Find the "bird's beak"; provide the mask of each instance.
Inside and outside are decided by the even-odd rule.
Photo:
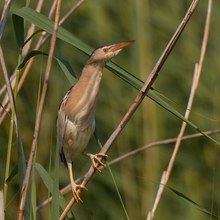
[[[135,42],[134,40],[129,40],[131,41],[127,41],[117,44],[115,44],[107,50],[110,52],[114,52],[119,50],[119,51],[124,48],[129,46]]]

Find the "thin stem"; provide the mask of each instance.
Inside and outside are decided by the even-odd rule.
[[[55,19],[54,26],[54,30],[52,36],[48,58],[43,86],[41,99],[40,100],[39,107],[36,119],[35,127],[34,132],[31,149],[28,161],[27,168],[25,176],[22,187],[21,196],[19,207],[18,216],[18,220],[22,220],[23,218],[25,205],[30,179],[33,161],[36,150],[37,142],[38,138],[41,119],[44,105],[48,86],[48,83],[51,71],[52,61],[56,43],[56,39],[58,28],[60,14],[61,4],[61,0],[58,0],[57,2]]]
[[[107,166],[109,171],[114,184],[115,188],[121,204],[125,214],[127,220],[130,220],[130,218],[127,211],[121,195],[116,182],[111,169],[108,163],[107,162]]]
[[[13,93],[11,103],[12,101],[12,111],[10,119],[9,135],[8,140],[7,152],[6,161],[5,175],[4,182],[4,207],[6,207],[7,197],[7,193],[8,187],[7,180],[9,176],[10,169],[10,165],[12,146],[13,137],[14,125],[14,121],[16,121],[16,127],[17,125],[17,120],[15,120],[15,113],[16,115],[15,108],[16,100],[18,84],[20,74],[20,70],[18,68],[16,71],[16,81]],[[20,64],[21,58],[21,52],[18,57],[18,64]],[[11,87],[9,84],[9,89],[7,85],[8,90],[10,89],[11,91]],[[14,99],[13,101],[13,97],[14,95]],[[8,79],[6,76],[5,79],[7,78]],[[9,81],[8,83],[10,83]],[[8,92],[9,94],[9,91]]]
[[[209,0],[205,27],[204,31],[204,35],[201,50],[199,64],[196,64],[195,67],[194,75],[190,94],[185,114],[185,118],[188,119],[189,117],[195,95],[200,77],[205,53],[207,47],[209,30],[210,24],[211,14],[211,10],[212,0]],[[163,193],[171,174],[176,158],[178,152],[182,141],[182,138],[184,134],[187,124],[183,122],[176,142],[175,145],[171,158],[166,171],[164,171],[162,175],[160,184],[155,201],[152,210],[148,214],[147,220],[153,220],[159,203],[161,199]]]
[[[60,21],[60,25],[62,25],[75,11],[86,1],[84,0],[79,0],[79,1],[75,3],[72,7],[66,14],[67,15],[64,15],[62,19]]]
[[[28,41],[27,45],[26,43],[22,50],[23,57],[25,57],[30,49],[33,38],[32,38]],[[37,11],[35,12],[40,12],[43,6],[45,0],[39,0],[38,2],[35,10]],[[28,29],[27,34],[27,36],[30,36],[34,33],[35,29],[36,26],[33,24],[32,23]]]
[[[0,41],[4,30],[4,29],[9,13],[10,9],[10,6],[12,2],[12,0],[5,0],[5,4],[4,4],[2,13],[0,21]]]
[[[118,187],[112,171],[110,166],[109,162],[106,161],[106,163],[107,167],[112,179],[113,183],[115,187],[115,189],[117,193],[119,199],[122,207],[123,209],[127,220],[130,220],[129,216],[124,203]],[[96,141],[100,148],[100,150],[103,146],[96,133],[94,133],[94,134]],[[101,166],[100,165],[99,169],[102,168],[102,169],[105,167]]]
[[[5,219],[4,216],[4,202],[3,199],[4,201],[3,196],[3,192],[4,191],[0,190],[0,219]]]
[[[176,138],[172,138],[158,141],[152,142],[141,147],[135,149],[125,154],[114,159],[109,162],[109,165],[112,165],[121,161],[127,158],[135,155],[136,154],[153,147],[161,146],[171,144],[176,142],[178,137]],[[204,135],[200,133],[196,133],[196,134],[187,135],[182,137],[182,141],[191,140],[197,138],[204,137]],[[220,134],[220,130],[212,130],[214,131],[210,131],[204,132],[208,135]]]

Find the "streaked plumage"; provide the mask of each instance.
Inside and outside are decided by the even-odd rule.
[[[123,48],[128,46],[134,42],[132,41],[127,41],[119,44],[109,45],[97,48],[92,54],[86,64],[83,70],[80,78],[78,82],[67,93],[63,99],[58,112],[57,126],[57,130],[59,137],[60,151],[60,155],[61,159],[67,166],[69,170],[70,178],[74,197],[77,201],[81,200],[79,193],[80,189],[86,189],[84,186],[78,185],[75,183],[72,172],[72,160],[77,156],[84,151],[95,129],[95,119],[96,101],[99,90],[101,80],[102,76],[102,72],[103,68],[108,61],[113,57],[119,53]],[[97,162],[100,165],[105,166],[98,157],[104,157],[107,155],[97,154],[98,155],[86,154],[91,158],[94,167],[98,170]]]

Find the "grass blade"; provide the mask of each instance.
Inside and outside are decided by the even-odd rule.
[[[69,62],[63,58],[61,58],[56,56],[52,57],[57,61],[60,67],[69,81],[72,83],[76,80],[74,79],[76,76],[73,69],[72,68]],[[27,63],[30,59],[38,55],[41,55],[48,56],[48,54],[44,52],[36,50],[32,50],[34,51],[30,51],[23,59],[21,63],[18,67],[18,69],[22,69]]]
[[[47,188],[49,192],[53,195],[53,183],[54,183],[52,179],[47,172],[43,167],[41,164],[37,163],[35,163],[35,166],[34,166],[36,170],[40,176],[44,184]],[[64,198],[63,195],[59,194],[59,205],[63,210],[66,207],[67,203]],[[73,216],[73,215],[70,211],[68,214],[69,219],[70,218],[74,217]]]
[[[50,20],[45,16],[42,14],[37,12],[31,8],[27,7],[23,7],[14,13],[16,15],[20,16],[31,23],[35,24],[39,28],[44,30],[51,34],[52,35],[54,22]],[[58,38],[72,45],[83,52],[87,54],[89,54],[92,52],[92,48],[87,45],[84,43],[79,39],[73,35],[68,31],[61,27],[59,27],[57,35]]]
[[[108,162],[106,160],[106,163],[107,167],[112,179],[114,186],[118,196],[120,202],[125,215],[127,220],[130,220],[129,216],[124,203],[118,187],[114,176],[111,168]],[[95,130],[94,135],[95,139],[97,143],[101,150],[102,146],[103,147],[100,140],[99,139],[96,131]]]
[[[167,188],[173,192],[173,193],[179,197],[184,201],[193,206],[200,211],[216,219],[220,219],[220,217],[219,217],[216,215],[212,213],[208,210],[205,208],[201,206],[197,203],[192,200],[188,197],[186,196],[182,193],[178,191],[171,187],[167,186]]]
[[[23,48],[24,44],[24,19],[22,17],[18,16],[15,14],[13,14],[12,17],[15,33],[16,41],[18,46],[20,50]]]

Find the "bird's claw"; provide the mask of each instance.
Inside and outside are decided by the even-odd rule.
[[[99,153],[94,155],[92,154],[91,153],[90,157],[92,161],[93,168],[99,172],[101,172],[100,168],[99,167],[99,166],[103,166],[101,167],[106,168],[106,165],[100,160],[103,158],[107,158],[108,156],[108,155],[101,153]]]
[[[80,196],[81,190],[83,190],[88,191],[88,190],[85,186],[81,185],[74,184],[76,185],[72,186],[73,197],[75,198],[76,202],[80,202],[83,203],[83,202]]]

